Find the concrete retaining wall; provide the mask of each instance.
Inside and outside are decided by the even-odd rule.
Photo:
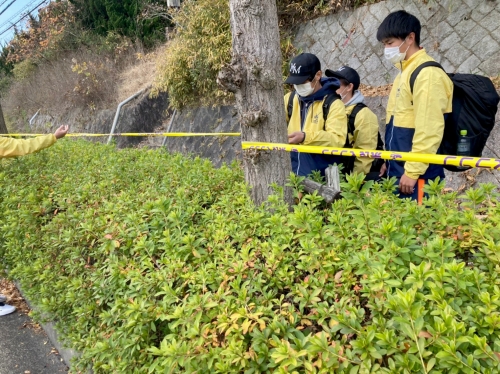
[[[434,1],[410,0],[388,0],[353,10],[319,18],[304,24],[297,28],[294,45],[305,52],[315,53],[320,59],[324,68],[336,69],[343,65],[351,66],[359,72],[362,83],[374,86],[384,85],[392,82],[397,70],[383,58],[383,47],[376,37],[378,27],[384,18],[392,11],[403,9],[415,15],[422,24],[421,44],[448,72],[477,73],[497,77],[500,73],[500,0],[456,0]]]

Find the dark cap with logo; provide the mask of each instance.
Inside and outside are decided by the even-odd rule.
[[[312,80],[317,72],[321,70],[321,64],[318,58],[314,54],[306,53],[302,53],[292,59],[290,64],[289,73],[288,77],[284,83],[288,84],[292,84],[299,85],[304,83],[308,80]]]
[[[353,89],[356,90],[359,88],[360,82],[360,77],[358,73],[353,69],[347,66],[343,66],[336,71],[329,69],[325,70],[325,75],[328,77],[333,77],[346,80],[348,82],[353,84]]]

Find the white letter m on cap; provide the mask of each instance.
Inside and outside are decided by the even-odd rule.
[[[301,66],[300,66],[297,68],[295,63],[292,63],[290,69],[290,73],[293,74],[300,74],[300,72]]]

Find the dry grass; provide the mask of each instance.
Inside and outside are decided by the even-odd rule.
[[[122,71],[119,78],[119,83],[117,89],[117,96],[121,102],[122,101],[139,91],[148,87],[151,86],[155,78],[157,71],[157,62],[158,56],[163,55],[166,49],[166,46],[162,46],[154,51],[145,55],[141,54],[136,54],[136,61]]]
[[[382,0],[278,0],[278,11],[280,26],[288,28],[312,19],[334,13],[355,8],[361,6],[379,2]]]
[[[3,98],[3,103],[4,112],[8,126],[11,128],[22,122],[27,123],[30,117],[39,109],[48,114],[58,111],[66,107],[71,106],[71,96],[75,83],[75,74],[71,70],[71,59],[65,59],[48,63],[44,67],[39,66],[29,78],[15,81],[11,86],[8,92]]]
[[[490,78],[492,81],[494,85],[497,90],[500,90],[500,75],[495,77],[490,77]]]
[[[3,100],[4,111],[7,123],[10,129],[23,129],[32,115],[40,109],[40,114],[56,117],[75,108],[87,107],[89,109],[97,109],[105,106],[116,97],[114,80],[118,79],[114,73],[114,61],[89,51],[80,50],[68,54],[56,61],[49,61],[37,67],[31,76],[25,79],[15,81],[10,88]],[[90,67],[92,78],[87,77],[84,73],[79,74],[72,69],[75,63],[86,63]]]
[[[359,89],[365,97],[387,96],[388,96],[392,87],[392,84],[381,86],[376,87],[367,85],[361,84],[359,88]]]
[[[19,79],[14,82],[2,99],[2,104],[8,128],[12,131],[19,130],[29,130],[27,127],[29,119],[40,109],[40,114],[53,118],[60,118],[72,112],[91,111],[102,109],[114,108],[130,92],[134,93],[151,84],[155,73],[155,56],[141,55],[142,48],[137,46],[129,46],[118,54],[99,52],[83,48],[75,51],[68,52],[55,61],[47,61],[40,65],[35,67],[33,72],[26,79]]]

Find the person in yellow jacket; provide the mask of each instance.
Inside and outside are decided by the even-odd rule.
[[[302,53],[291,60],[289,75],[285,83],[294,85],[295,91],[284,96],[285,108],[291,107],[289,112],[287,109],[288,135],[289,144],[296,144],[318,146],[343,147],[346,143],[347,133],[347,121],[344,104],[336,92],[340,84],[336,78],[328,78],[322,77],[321,63],[315,55],[308,53]],[[328,155],[291,152],[292,171],[296,174],[304,177],[315,171],[320,171],[322,175],[328,166],[335,163],[341,164],[343,157]]]
[[[49,147],[55,143],[57,139],[64,137],[68,131],[68,126],[61,126],[54,132],[56,133],[29,139],[15,139],[7,137],[0,137],[0,158],[21,156],[36,152],[45,148]],[[6,298],[4,295],[0,295],[0,316],[6,315],[12,313],[17,309],[14,306],[6,304]]]
[[[343,66],[336,71],[328,69],[324,72],[327,77],[334,77],[340,80],[340,87],[337,91],[345,105],[345,109],[348,120],[349,127],[349,119],[354,110],[355,117],[354,118],[353,129],[348,128],[349,145],[353,148],[367,150],[375,150],[377,146],[379,125],[377,116],[366,106],[364,96],[358,89],[360,85],[360,77],[356,70],[347,66]],[[366,158],[357,157],[351,163],[352,166],[344,171],[349,172],[369,174],[374,159]]]
[[[30,154],[51,146],[59,139],[65,136],[68,131],[68,126],[61,126],[52,134],[41,136],[30,139],[17,139],[0,136],[0,158],[20,156]]]
[[[385,150],[429,154],[437,154],[443,136],[445,120],[445,116],[452,111],[453,83],[442,69],[435,67],[429,67],[422,70],[415,81],[412,95],[409,82],[412,72],[421,64],[428,61],[434,61],[420,46],[421,25],[418,18],[402,10],[389,14],[380,25],[377,32],[377,39],[385,45],[385,57],[400,70],[395,80],[390,93],[387,109],[385,140]],[[392,159],[382,167],[381,174],[387,172],[388,177],[396,177],[401,196],[416,199],[426,182],[439,178],[445,178],[443,166],[417,162],[400,162]]]

